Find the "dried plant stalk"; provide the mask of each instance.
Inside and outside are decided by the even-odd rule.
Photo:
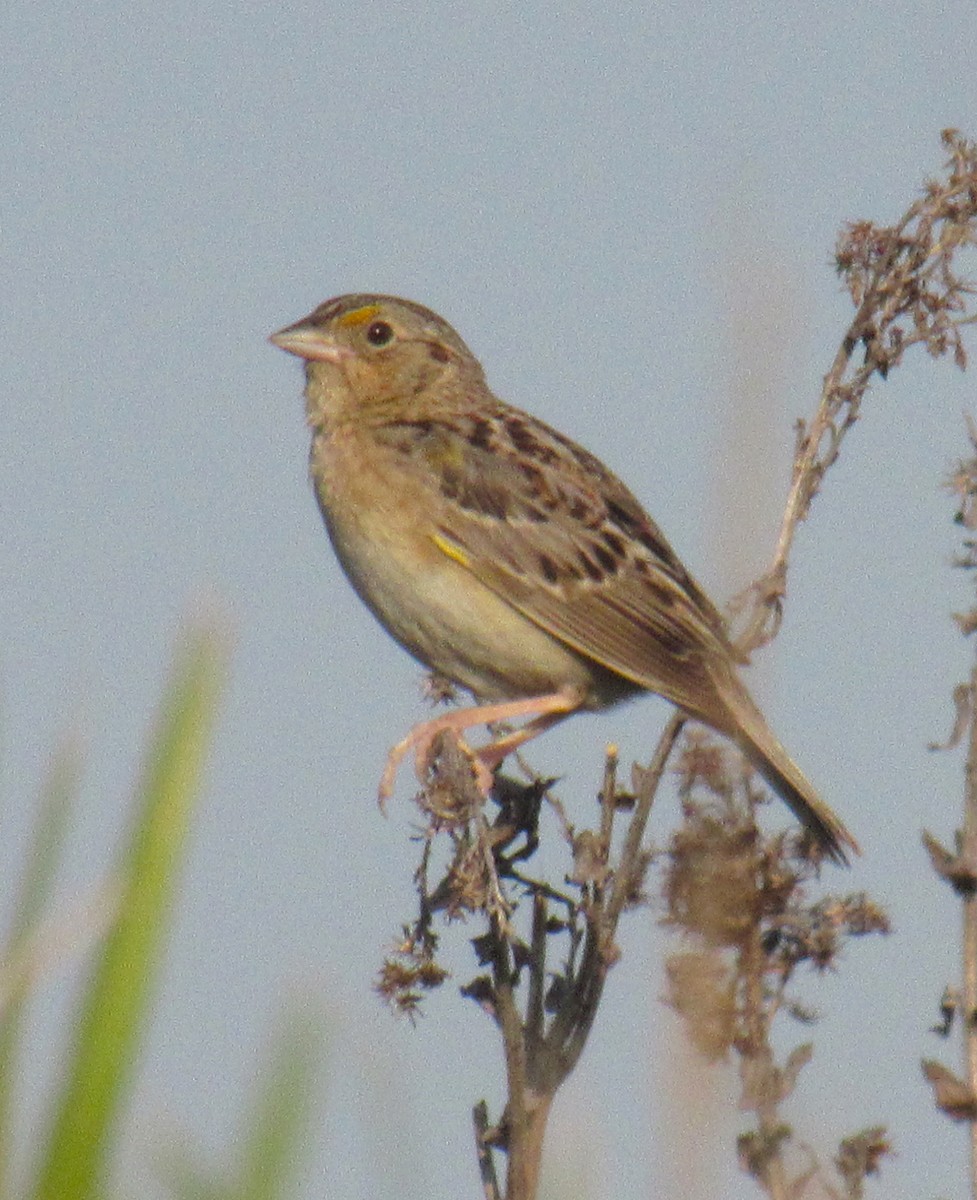
[[[946,988],[942,1004],[943,1020],[936,1032],[948,1037],[959,1012],[962,1016],[959,1026],[963,1044],[963,1079],[936,1061],[923,1061],[923,1072],[931,1086],[936,1107],[953,1120],[968,1122],[970,1137],[970,1194],[977,1200],[977,703],[977,661],[967,683],[954,689],[955,723],[950,737],[944,745],[931,745],[931,749],[949,749],[966,740],[967,748],[964,778],[963,822],[955,837],[955,849],[952,853],[927,831],[922,837],[934,871],[961,900],[961,986]],[[977,569],[977,541],[973,538],[977,523],[977,428],[971,419],[968,423],[971,456],[957,464],[947,484],[957,501],[955,520],[965,531],[963,549],[955,565],[971,571]],[[977,605],[967,613],[955,615],[959,629],[967,636],[977,630]]]

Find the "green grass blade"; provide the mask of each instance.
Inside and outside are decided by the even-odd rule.
[[[322,1057],[323,1037],[321,1022],[311,1014],[292,1013],[279,1035],[270,1064],[258,1082],[258,1094],[245,1140],[245,1161],[237,1195],[242,1200],[278,1200],[288,1194],[313,1108],[314,1093]]]
[[[10,1128],[11,1088],[19,1045],[23,1010],[33,974],[23,965],[29,956],[27,944],[49,899],[64,843],[72,799],[76,793],[80,772],[80,755],[77,743],[73,739],[66,742],[55,756],[41,792],[31,843],[26,855],[24,873],[16,899],[9,934],[0,956],[0,1200],[10,1197],[9,1171],[13,1157],[12,1137]]]
[[[153,733],[149,758],[137,797],[136,819],[119,867],[119,913],[96,962],[84,995],[65,1083],[55,1103],[55,1113],[46,1153],[39,1165],[33,1200],[92,1200],[104,1194],[104,1179],[116,1118],[132,1078],[139,1043],[165,944],[177,879],[215,713],[224,658],[222,639],[212,631],[195,631],[181,651]]]
[[[209,1170],[191,1161],[184,1149],[177,1152],[167,1151],[163,1158],[159,1171],[164,1189],[178,1200],[238,1200],[228,1185],[215,1180]]]
[[[315,1092],[324,1056],[324,1019],[310,998],[303,1012],[294,1009],[284,1017],[249,1101],[250,1113],[243,1136],[234,1140],[243,1147],[237,1164],[222,1177],[218,1170],[202,1167],[186,1145],[170,1146],[162,1153],[157,1171],[168,1193],[178,1200],[281,1200],[292,1193],[296,1170],[305,1149],[305,1140],[315,1103]]]

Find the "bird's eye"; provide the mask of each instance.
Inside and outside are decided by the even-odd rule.
[[[387,322],[381,321],[374,321],[368,328],[366,332],[367,339],[370,344],[378,347],[386,345],[393,339],[394,334],[394,330]]]

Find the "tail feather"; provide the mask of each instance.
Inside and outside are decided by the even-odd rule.
[[[800,822],[811,831],[830,858],[842,865],[848,865],[848,851],[861,854],[859,844],[842,821],[820,797],[780,743],[768,732],[768,737],[761,742],[754,742],[746,736],[741,736],[740,745],[750,762],[793,811]]]
[[[861,854],[859,844],[842,821],[821,798],[769,727],[765,719],[739,680],[733,680],[734,686],[722,688],[722,694],[731,720],[729,730],[752,765],[789,806],[802,824],[810,830],[829,857],[840,864],[848,865],[848,853]]]

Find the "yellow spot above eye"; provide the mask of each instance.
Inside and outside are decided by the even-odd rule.
[[[356,327],[371,321],[380,311],[380,305],[371,304],[353,310],[339,318],[338,324],[344,327]]]
[[[468,555],[458,546],[444,537],[438,534],[433,534],[432,539],[439,550],[449,558],[467,568],[470,566],[470,560]]]

